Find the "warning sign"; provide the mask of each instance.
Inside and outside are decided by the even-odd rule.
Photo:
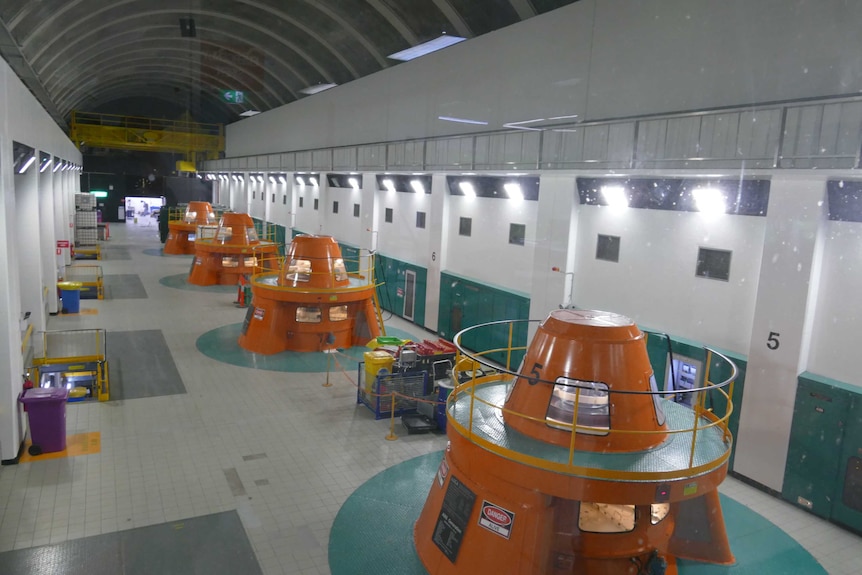
[[[487,501],[483,501],[482,508],[479,518],[479,525],[509,540],[514,520],[514,513]]]
[[[57,248],[60,249],[65,248],[69,248],[70,246],[70,241],[68,240],[57,240],[56,245]]]
[[[441,488],[443,486],[449,471],[449,467],[444,456],[444,457],[441,461],[437,474],[437,480]]]
[[[253,317],[257,320],[261,320],[263,319],[265,314],[265,310],[262,308],[255,308]]]

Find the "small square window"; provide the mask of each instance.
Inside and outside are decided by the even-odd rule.
[[[619,262],[620,236],[615,236],[598,234],[596,253],[596,259],[614,262]]]
[[[525,245],[525,224],[510,224],[509,237],[509,242],[510,244],[522,246]]]
[[[393,209],[391,208],[385,208],[385,222],[388,223],[392,223],[393,221]]]
[[[696,270],[696,276],[705,278],[725,281],[729,281],[730,267],[732,251],[704,248],[699,248]]]
[[[338,214],[339,206],[339,202],[337,201],[333,201],[333,205],[332,210],[333,214]]]
[[[314,210],[318,210],[319,208],[319,199],[317,198],[314,199],[313,208]]]
[[[301,209],[303,207],[304,199],[304,198],[300,196],[298,200],[298,204]]]
[[[354,202],[353,207],[353,216],[356,217],[360,217],[360,204]]]
[[[417,211],[416,216],[416,227],[421,229],[425,229],[426,214],[425,212]]]
[[[283,198],[283,205],[286,205],[287,195],[284,195]]]
[[[464,236],[470,237],[472,229],[472,218],[460,217],[459,228],[459,235]]]

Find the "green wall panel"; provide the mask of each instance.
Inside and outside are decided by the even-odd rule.
[[[348,273],[359,273],[360,265],[360,249],[355,246],[341,242],[339,242],[339,245]]]
[[[401,317],[404,317],[405,306],[406,280],[407,272],[413,272],[415,276],[415,296],[413,304],[413,318],[409,320],[420,326],[425,326],[425,305],[427,290],[427,270],[422,267],[382,255],[378,253],[375,257],[375,278],[377,282],[383,284],[378,286],[378,297],[381,308]]]
[[[503,320],[529,320],[530,300],[528,296],[501,288],[485,284],[444,271],[441,275],[440,310],[438,321],[438,329],[440,336],[450,340],[462,329],[479,324]],[[465,335],[461,342],[468,350],[481,351],[507,347],[509,338],[509,327],[504,325],[481,329]],[[524,321],[513,324],[513,346],[525,346],[527,342],[528,324]],[[524,355],[523,350],[512,353],[510,369],[516,369]],[[490,359],[504,365],[507,359],[506,353],[499,352],[487,355]]]

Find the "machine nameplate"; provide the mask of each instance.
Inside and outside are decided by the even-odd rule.
[[[461,543],[473,509],[476,497],[475,493],[459,481],[456,477],[452,475],[446,492],[433,534],[433,542],[453,564],[456,560]]]

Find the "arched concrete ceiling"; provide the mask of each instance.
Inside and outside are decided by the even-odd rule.
[[[472,38],[571,3],[577,0],[185,0],[4,0],[0,5],[0,53],[61,126],[66,127],[72,111],[119,113],[138,116],[141,101],[151,103],[145,108],[175,112],[179,105],[199,121],[229,123],[238,119],[241,112],[251,109],[265,111],[303,97],[301,90],[319,84],[342,84],[399,63],[386,56],[446,34]],[[245,96],[242,105],[224,101],[224,90],[241,90]],[[183,29],[182,21],[195,23],[192,35]]]

